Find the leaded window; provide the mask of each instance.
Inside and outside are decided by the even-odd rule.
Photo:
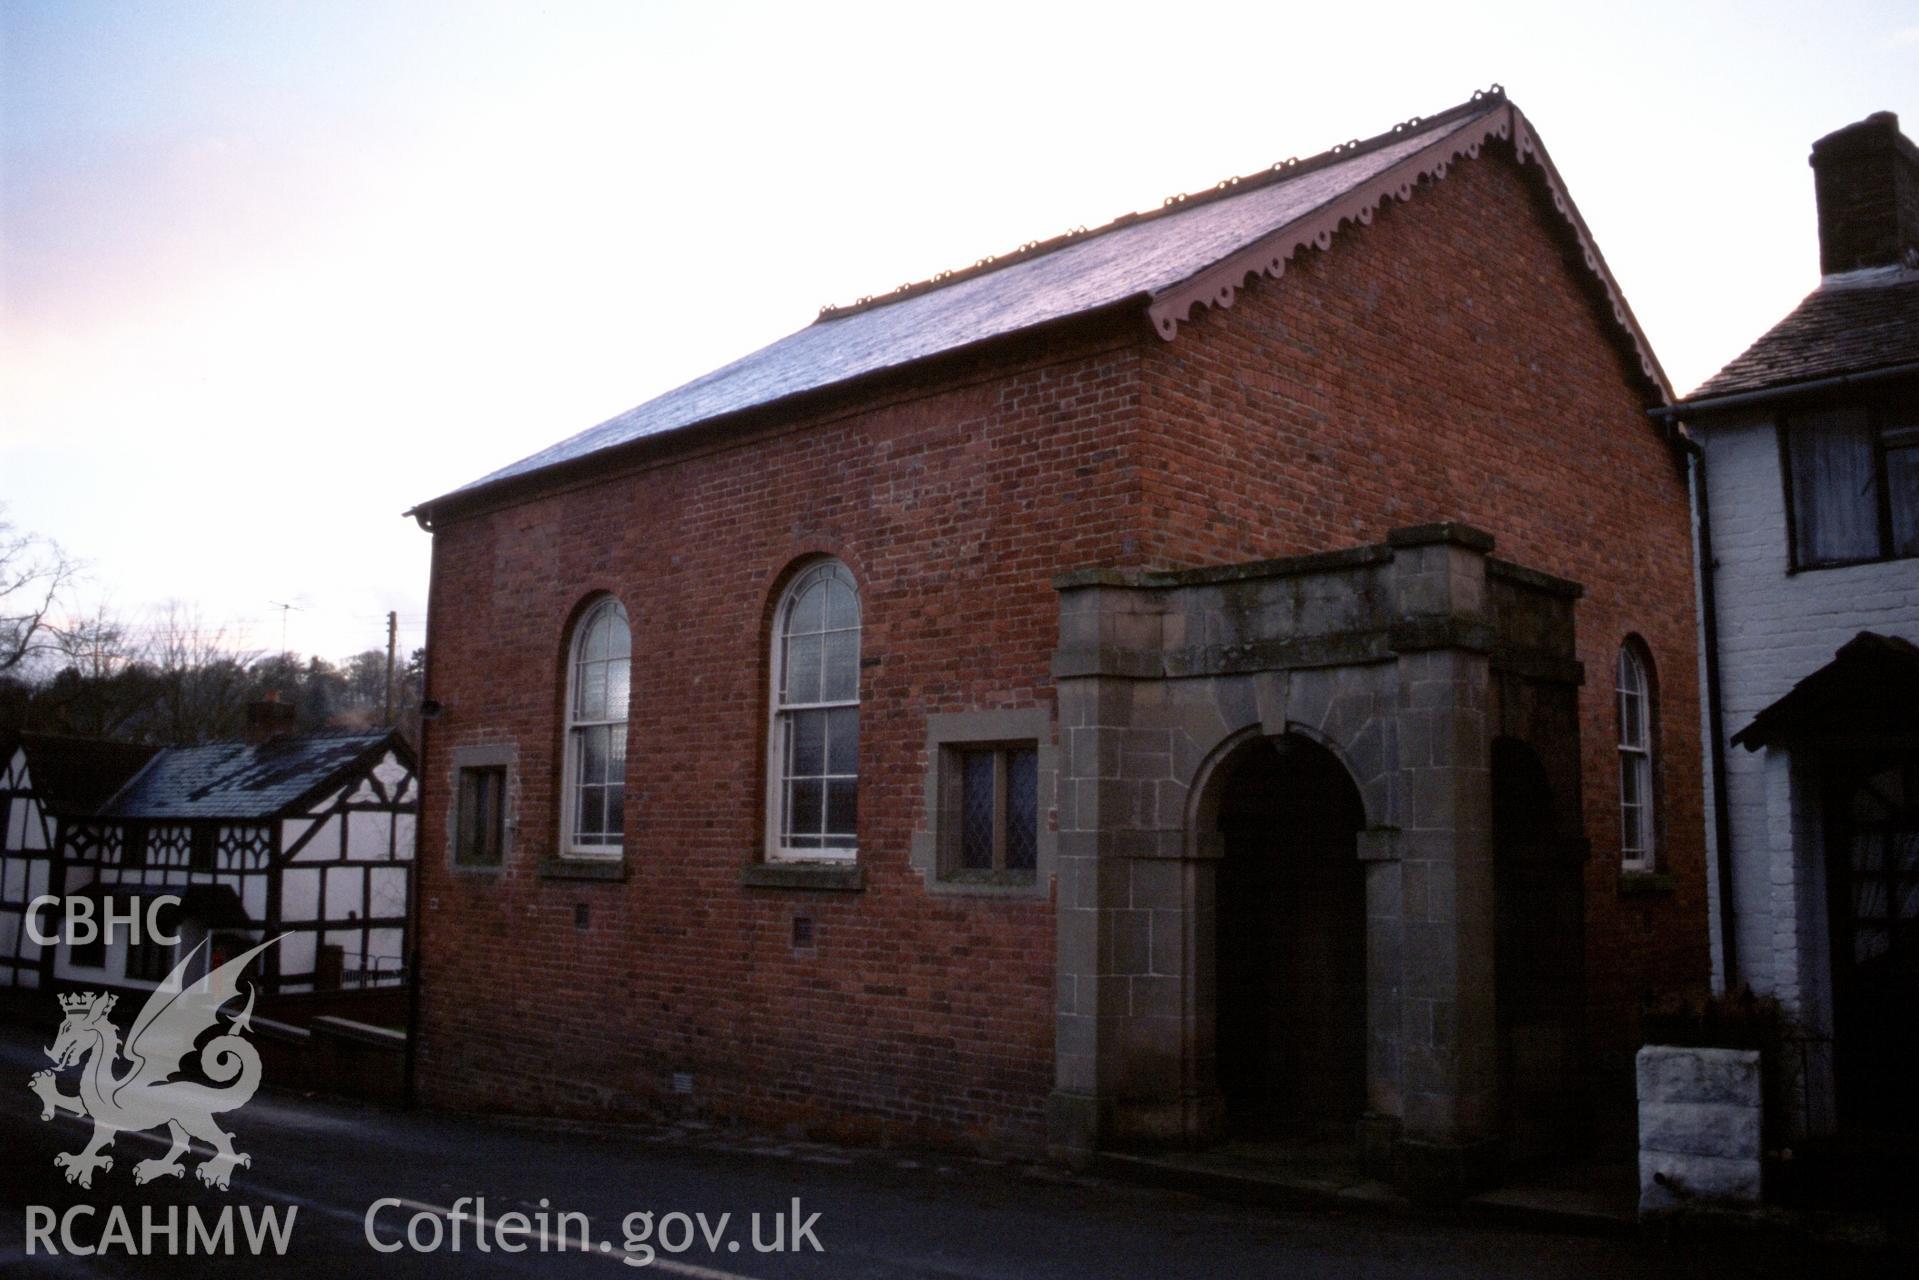
[[[1001,872],[1031,877],[1037,865],[1038,806],[1037,799],[1037,749],[1032,743],[1002,747],[965,748],[955,751],[960,792],[958,844],[949,866],[958,872]]]

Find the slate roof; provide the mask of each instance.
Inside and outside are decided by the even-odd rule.
[[[332,736],[283,736],[260,743],[227,742],[165,749],[96,812],[102,818],[158,820],[212,819],[255,820],[277,817],[311,795],[344,781],[345,776],[373,762],[394,739],[388,732]]]
[[[23,733],[0,745],[0,767],[9,759],[18,746],[26,749],[29,776],[35,790],[56,815],[78,815],[90,813],[117,791],[156,754],[156,747],[56,735]]]
[[[409,513],[424,517],[435,504],[645,439],[1122,303],[1183,302],[1194,281],[1278,236],[1303,226],[1323,228],[1318,243],[1324,249],[1338,216],[1369,222],[1373,205],[1360,206],[1353,197],[1390,177],[1397,166],[1418,163],[1419,175],[1400,170],[1403,200],[1418,176],[1444,173],[1451,158],[1476,147],[1490,130],[1524,134],[1520,154],[1543,165],[1557,197],[1564,196],[1537,140],[1498,87],[1435,116],[1409,121],[1388,133],[1221,184],[1194,197],[1173,197],[1162,209],[1126,215],[1103,227],[1025,246],[1020,251],[844,308],[825,308],[816,322],[782,340],[421,506]],[[1649,379],[1664,380],[1568,200],[1560,208],[1581,240],[1587,263],[1613,296],[1613,315],[1639,347]]]
[[[1828,277],[1784,319],[1685,399],[1683,404],[1737,394],[1790,387],[1799,383],[1919,361],[1919,269],[1885,266]]]

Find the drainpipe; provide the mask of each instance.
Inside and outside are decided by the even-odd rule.
[[[408,883],[407,921],[408,925],[406,1036],[403,1060],[403,1104],[410,1109],[419,1105],[417,1078],[423,980],[421,891],[426,855],[420,844],[420,830],[427,816],[424,797],[428,775],[428,752],[431,723],[438,713],[430,694],[432,664],[428,662],[423,672],[420,690],[419,738],[415,748],[418,772],[414,794],[418,811],[414,825],[415,851]],[[431,653],[434,596],[433,575],[429,573],[426,648]],[[421,528],[431,533],[431,524],[424,514],[416,515]]]
[[[1681,431],[1677,420],[1669,417],[1666,424],[1672,440],[1687,454],[1689,483],[1696,515],[1695,555],[1700,579],[1702,644],[1706,687],[1710,769],[1714,801],[1715,859],[1719,891],[1718,931],[1721,950],[1723,991],[1736,987],[1737,955],[1733,885],[1733,861],[1726,760],[1726,735],[1724,727],[1716,609],[1716,562],[1712,548],[1710,507],[1703,446]]]

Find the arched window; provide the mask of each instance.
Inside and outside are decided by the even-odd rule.
[[[609,598],[594,605],[576,625],[569,657],[562,809],[562,854],[575,857],[617,857],[622,851],[627,725],[630,684],[631,635],[625,612],[618,602]]]
[[[858,588],[848,570],[836,561],[824,561],[804,570],[787,589],[774,616],[772,667],[772,720],[769,736],[769,857],[773,859],[851,859],[856,853],[859,662],[861,618]]]
[[[1655,813],[1653,775],[1654,704],[1648,661],[1634,642],[1628,641],[1619,650],[1616,668],[1616,686],[1622,866],[1630,870],[1651,870],[1655,861]]]

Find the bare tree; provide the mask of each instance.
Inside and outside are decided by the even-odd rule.
[[[379,711],[385,706],[387,675],[387,657],[383,650],[367,649],[345,660],[341,668],[347,684],[342,704],[348,709],[358,711]]]
[[[80,569],[54,541],[33,533],[19,531],[0,514],[0,673],[10,672],[31,657],[52,648],[53,630],[48,617]]]
[[[34,718],[41,728],[93,737],[137,737],[143,723],[152,718],[152,709],[160,694],[154,670],[144,663],[144,647],[135,638],[135,630],[101,603],[89,613],[49,629],[53,637],[50,646],[59,669],[33,687]]]
[[[176,743],[197,743],[236,734],[243,725],[252,664],[257,655],[237,653],[227,648],[223,628],[206,628],[193,608],[171,600],[158,613],[148,658],[160,677],[158,740]]]
[[[67,666],[89,680],[106,681],[144,657],[144,646],[136,643],[130,626],[104,604],[97,604],[90,613],[73,619],[63,626],[50,628],[53,634],[50,647],[59,654]]]

